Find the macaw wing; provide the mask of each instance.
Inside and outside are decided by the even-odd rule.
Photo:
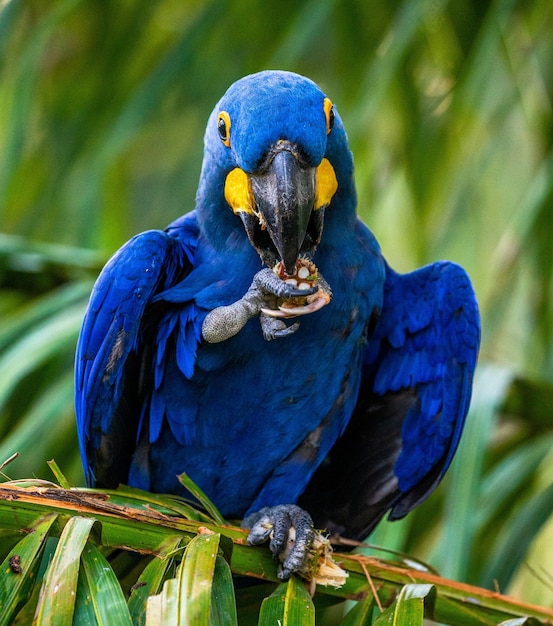
[[[141,413],[140,399],[142,379],[148,374],[144,372],[145,354],[151,348],[144,339],[148,332],[148,320],[156,314],[152,301],[156,294],[182,278],[189,270],[195,242],[193,228],[180,228],[181,240],[162,231],[147,231],[131,239],[111,258],[102,271],[94,287],[84,319],[77,346],[75,369],[75,406],[78,432],[86,479],[89,485],[115,486],[121,482],[126,482],[131,456],[135,448],[138,424]]]
[[[402,276],[387,268],[383,307],[379,320],[370,338],[365,357],[363,379],[356,408],[345,432],[315,476],[302,503],[324,525],[350,537],[360,539],[365,538],[386,512],[391,509],[389,519],[399,519],[419,504],[435,489],[451,462],[459,441],[470,402],[473,375],[479,346],[480,328],[478,308],[470,280],[462,268],[450,262],[439,262]]]

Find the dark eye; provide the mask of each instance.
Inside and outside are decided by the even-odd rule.
[[[217,125],[218,131],[220,138],[224,144],[228,147],[230,146],[230,130],[231,124],[229,115],[225,110],[219,113]]]
[[[334,106],[329,98],[324,98],[324,110],[326,121],[326,131],[328,135],[333,128],[335,116],[334,111]]]

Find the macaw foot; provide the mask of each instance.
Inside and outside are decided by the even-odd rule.
[[[249,289],[241,299],[231,305],[218,307],[208,313],[202,325],[202,338],[209,343],[218,343],[236,335],[251,317],[259,316],[264,339],[270,340],[293,334],[299,326],[297,322],[289,326],[283,320],[289,318],[307,314],[318,310],[330,302],[332,296],[330,288],[320,274],[316,282],[299,281],[295,279],[284,280],[272,270],[265,268],[256,273]]]
[[[256,275],[254,282],[260,290],[264,301],[260,307],[260,323],[265,340],[270,340],[291,335],[299,328],[299,321],[287,326],[283,320],[315,312],[330,302],[332,296],[330,288],[323,278],[319,276],[317,282],[308,282],[298,277],[288,277],[284,279],[276,274],[274,270],[263,270]]]
[[[249,515],[243,522],[243,527],[251,529],[247,540],[250,545],[257,545],[270,540],[269,546],[274,557],[280,561],[278,575],[281,580],[287,580],[293,572],[301,574],[307,570],[313,557],[312,552],[312,547],[315,537],[315,533],[312,518],[308,513],[296,505],[290,504],[263,508],[256,512]]]

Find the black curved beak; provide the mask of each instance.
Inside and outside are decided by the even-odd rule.
[[[292,145],[283,141],[269,156],[266,164],[256,173],[250,175],[251,187],[262,228],[265,228],[288,274],[294,274],[296,263],[302,249],[314,207],[316,183],[316,168],[303,165]]]

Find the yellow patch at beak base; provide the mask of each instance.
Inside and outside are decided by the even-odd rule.
[[[243,170],[237,167],[228,174],[225,181],[224,193],[225,199],[235,214],[239,212],[243,212],[251,214],[255,214],[255,202],[249,177]]]
[[[242,169],[238,167],[230,171],[226,178],[224,192],[225,199],[235,214],[239,212],[243,212],[251,214],[256,214],[255,208],[256,206],[249,177]],[[316,210],[329,205],[338,187],[337,181],[334,169],[328,159],[324,158],[316,169],[315,196],[314,209]]]
[[[324,158],[321,162],[316,171],[316,179],[315,196],[314,209],[316,210],[329,205],[338,187],[338,183],[334,169],[328,159]]]

